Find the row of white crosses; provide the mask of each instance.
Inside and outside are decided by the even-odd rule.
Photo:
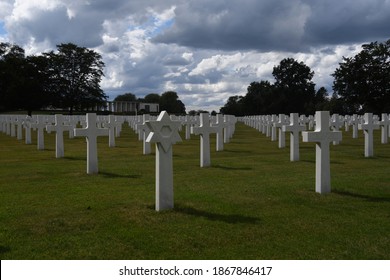
[[[364,130],[365,140],[365,157],[373,157],[373,131],[382,127],[381,142],[384,144],[388,143],[390,120],[388,114],[382,114],[381,121],[375,120],[372,113],[366,113],[363,118],[356,115],[343,117],[335,114],[330,119],[329,112],[325,111],[316,112],[315,119],[311,115],[307,118],[304,116],[298,117],[298,114],[292,113],[290,116],[290,125],[285,124],[287,119],[283,114],[279,115],[278,121],[275,116],[256,116],[241,118],[240,120],[271,137],[271,141],[275,141],[273,133],[268,135],[268,131],[271,126],[279,129],[279,148],[284,148],[285,137],[283,132],[290,132],[290,161],[299,161],[299,134],[301,131],[304,142],[316,142],[316,192],[321,193],[325,193],[330,192],[330,170],[329,145],[332,141],[335,146],[342,140],[342,134],[340,130],[344,122],[347,131],[352,124],[353,130],[353,138],[357,138],[357,129]],[[309,123],[309,130],[313,127],[315,120],[316,128],[314,132],[305,131],[307,127],[306,124]]]
[[[374,116],[370,113],[367,113],[363,116],[354,115],[352,116],[341,116],[334,114],[331,119],[329,125],[333,131],[340,131],[340,128],[344,125],[347,132],[351,125],[353,130],[352,138],[358,138],[358,129],[365,131],[365,151],[364,153],[366,157],[373,157],[373,140],[371,128],[374,130],[381,128],[381,143],[387,144],[390,136],[390,128],[389,130],[390,120],[388,114],[382,114],[380,122],[379,117]],[[272,116],[256,116],[241,118],[246,124],[255,128],[267,135],[268,128],[264,130],[264,127],[269,127],[269,130],[273,126],[279,128],[279,148],[285,148],[285,136],[283,133],[283,124],[287,119],[286,115],[280,114],[276,121],[272,121],[276,115]],[[308,125],[310,131],[314,126],[314,116],[304,117],[306,116],[300,116],[297,122],[297,117],[292,115],[291,113],[290,118],[291,125],[294,123],[298,127],[304,127],[300,131],[306,130]],[[299,146],[296,145],[297,141],[291,140],[295,142],[290,146],[291,161],[299,160]],[[339,140],[332,143],[335,145],[339,144]],[[270,133],[271,141],[275,141]],[[295,121],[291,120],[295,117]],[[295,139],[298,137],[296,133]]]
[[[234,133],[236,120],[235,116],[218,114],[217,116],[210,118],[209,113],[202,113],[198,116],[183,116],[179,117],[173,116],[169,117],[174,121],[180,121],[179,131],[185,125],[185,139],[189,140],[192,134],[200,135],[200,167],[207,167],[211,165],[210,150],[210,134],[216,134],[216,151],[223,151],[224,147],[224,143],[229,143]],[[143,154],[151,154],[151,149],[150,144],[146,140],[150,132],[150,127],[146,124],[151,120],[155,120],[155,118],[146,114],[142,116],[134,116],[128,118],[129,125],[138,135],[140,141],[143,141]]]
[[[129,125],[134,128],[140,135],[144,143],[143,148],[144,154],[150,154],[150,142],[156,142],[156,211],[173,208],[173,176],[172,153],[172,145],[181,140],[178,132],[182,125],[187,125],[186,134],[186,139],[190,138],[189,131],[191,126],[193,133],[200,135],[200,149],[201,153],[200,160],[200,166],[205,167],[210,166],[210,133],[216,133],[216,151],[222,151],[224,142],[228,143],[233,134],[236,120],[234,116],[227,116],[217,115],[214,121],[210,119],[208,113],[202,113],[199,117],[199,121],[186,115],[185,119],[173,120],[174,116],[170,117],[167,112],[163,111],[156,121],[148,115],[144,114],[141,121],[137,116],[128,119]],[[98,122],[96,114],[88,113],[85,120],[81,117],[76,121],[65,121],[64,116],[59,114],[55,115],[54,120],[45,120],[42,116],[38,116],[36,122],[31,122],[29,126],[38,129],[38,145],[39,149],[44,149],[43,134],[45,128],[48,133],[56,132],[56,157],[60,158],[64,156],[64,144],[63,135],[64,131],[69,131],[71,136],[82,137],[86,137],[87,145],[87,173],[90,174],[98,173],[97,137],[109,135],[109,147],[115,147],[115,142],[114,129],[118,129],[118,122],[111,115],[105,123]],[[83,124],[84,128],[75,128],[79,121]],[[10,118],[1,118],[5,121]],[[120,122],[119,126],[124,122]]]
[[[96,140],[97,136],[109,135],[109,147],[115,147],[115,136],[119,136],[121,125],[124,121],[113,116],[109,116],[108,119],[101,118],[98,123],[96,114],[92,113],[85,116],[65,117],[60,114],[56,114],[54,117],[50,116],[39,115],[31,117],[25,116],[0,116],[0,120],[1,126],[6,133],[9,127],[10,134],[14,123],[19,127],[22,122],[26,129],[26,144],[31,144],[31,128],[37,130],[37,146],[38,150],[44,150],[44,131],[56,133],[56,158],[60,158],[64,157],[64,142],[63,135],[65,131],[68,131],[71,139],[74,136],[82,136],[86,137],[87,143],[87,173],[90,174],[98,173],[97,147]],[[82,123],[85,128],[75,128],[78,122]],[[108,127],[106,128],[101,128],[101,126]],[[22,140],[21,136],[17,139]]]

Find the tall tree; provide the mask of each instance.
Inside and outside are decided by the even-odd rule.
[[[175,114],[186,114],[186,111],[184,103],[180,100],[179,101],[178,96],[176,92],[172,91],[168,91],[164,93],[163,93],[160,98],[160,110],[163,111],[167,111],[168,113]]]
[[[144,102],[147,103],[159,103],[160,101],[160,95],[155,93],[151,93],[147,95],[144,98]]]
[[[131,93],[124,93],[126,94],[119,95],[113,100],[116,101],[122,101],[133,102],[137,101],[137,99],[135,95]]]
[[[47,58],[43,56],[28,56],[25,61],[26,62],[24,68],[21,86],[19,94],[20,98],[19,103],[21,109],[27,110],[29,115],[31,115],[33,110],[39,110],[45,107],[47,107],[53,103],[52,95],[50,94],[52,90],[47,72],[49,64],[49,62]]]
[[[17,45],[6,43],[0,43],[0,110],[11,110],[18,109],[19,106],[18,103],[20,99],[19,93],[23,85],[23,81],[25,64],[25,53],[23,49]]]
[[[57,45],[58,53],[51,52],[44,54],[50,59],[51,65],[49,74],[52,82],[57,86],[53,89],[58,101],[57,106],[61,108],[69,108],[71,115],[75,108],[86,108],[101,103],[107,99],[107,97],[99,86],[103,75],[103,70],[104,64],[101,55],[92,50],[70,43]]]
[[[243,97],[241,96],[233,96],[229,97],[226,104],[221,108],[220,107],[220,112],[224,114],[228,114],[238,116],[248,115],[246,114],[249,114],[245,112],[243,102]]]
[[[369,112],[378,113],[390,111],[390,40],[382,43],[374,42],[362,45],[362,51],[353,57],[349,58],[344,57],[336,71],[332,74],[334,78],[333,89],[335,93],[342,100],[345,107],[345,113],[349,114],[356,113]]]
[[[315,85],[312,80],[314,73],[310,68],[302,62],[298,62],[292,58],[286,58],[281,61],[279,65],[273,68],[273,75],[275,79],[275,88],[277,88],[279,93],[285,96],[284,111],[287,112],[293,112],[309,114],[313,114],[315,110]]]
[[[253,115],[254,114],[270,114],[278,112],[281,112],[280,96],[273,85],[268,81],[263,81],[259,82],[253,82],[249,85],[247,89],[247,93],[242,101],[245,110],[245,114]]]

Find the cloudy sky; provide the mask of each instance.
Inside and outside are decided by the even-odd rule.
[[[118,94],[130,92],[142,97],[149,93],[162,93],[169,90],[176,91],[188,110],[196,109],[219,110],[232,95],[245,95],[247,86],[253,81],[269,80],[273,82],[272,69],[284,58],[291,57],[306,64],[315,72],[314,81],[318,88],[324,85],[330,92],[333,80],[331,76],[343,56],[350,57],[359,52],[363,43],[390,40],[390,0],[206,0],[19,0],[0,0],[0,41],[11,42],[23,47],[28,55],[56,49],[57,44],[71,42],[81,46],[93,49],[101,54],[106,65],[102,87],[112,100]]]

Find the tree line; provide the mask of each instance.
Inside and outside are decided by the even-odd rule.
[[[57,50],[38,55],[26,56],[23,48],[9,43],[0,43],[0,111],[26,110],[30,116],[33,111],[40,110],[45,108],[69,110],[70,115],[75,110],[80,111],[104,104],[108,97],[99,86],[103,75],[104,63],[100,54],[92,50],[70,43],[57,45]],[[154,93],[149,94],[143,98],[137,98],[133,93],[128,93],[117,96],[114,101],[138,101],[148,103],[158,103],[160,108],[174,114],[186,114],[185,104],[179,100],[176,92],[168,91],[161,95]]]
[[[283,59],[278,66],[273,67],[274,84],[268,81],[252,82],[247,89],[247,93],[243,96],[231,96],[220,110],[223,114],[233,114],[238,116],[247,115],[275,114],[282,113],[287,114],[293,112],[309,115],[318,110],[327,110],[332,113],[347,114],[370,112],[378,114],[384,112],[390,112],[390,40],[381,43],[375,42],[362,45],[362,51],[353,57],[344,57],[339,66],[332,75],[334,77],[332,98],[328,98],[328,91],[323,87],[316,91],[312,80],[314,73],[308,66],[291,58]]]
[[[186,109],[184,103],[178,98],[178,94],[173,91],[167,91],[160,95],[156,93],[151,93],[147,95],[143,98],[137,98],[135,94],[131,93],[127,93],[119,95],[113,100],[116,101],[140,102],[148,103],[158,103],[159,105],[160,111],[166,111],[171,114],[182,115],[186,115]]]
[[[27,110],[30,115],[33,110],[39,110],[43,108],[57,108],[68,109],[71,113],[75,110],[80,110],[94,106],[103,104],[108,98],[100,87],[104,65],[101,55],[94,51],[71,43],[63,44],[57,46],[57,52],[52,51],[38,55],[26,56],[23,48],[9,43],[0,43],[0,111],[11,110]]]

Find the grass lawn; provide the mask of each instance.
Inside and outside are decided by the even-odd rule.
[[[278,149],[277,144],[254,129],[238,123],[234,137],[223,152],[215,152],[215,137],[212,137],[211,168],[199,168],[199,137],[191,135],[192,140],[184,140],[173,147],[175,209],[159,212],[154,211],[155,166],[154,147],[152,155],[142,155],[142,143],[125,123],[121,137],[116,138],[116,148],[108,148],[108,137],[98,137],[99,175],[86,175],[86,138],[69,139],[65,134],[65,158],[55,159],[55,134],[45,134],[45,151],[36,150],[36,135],[34,131],[32,146],[0,132],[0,259],[390,259],[390,144],[380,145],[380,131],[375,133],[374,158],[364,158],[364,139],[361,130],[358,139],[352,139],[352,132],[344,132],[342,144],[331,147],[331,163],[332,193],[324,195],[315,193],[315,143],[301,143],[300,162],[290,162],[288,135],[286,149]]]

